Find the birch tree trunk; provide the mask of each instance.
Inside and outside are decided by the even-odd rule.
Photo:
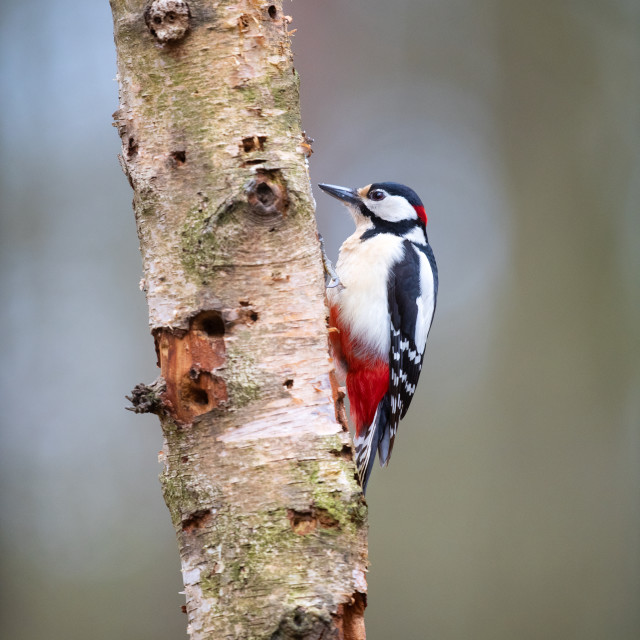
[[[138,388],[138,405],[159,413],[164,435],[162,488],[177,534],[185,587],[189,634],[194,640],[227,638],[294,639],[364,638],[365,574],[367,565],[366,507],[357,481],[341,398],[329,356],[323,278],[306,158],[310,150],[300,125],[298,88],[282,1],[240,0],[154,0],[112,0],[121,107],[114,115],[122,140],[122,166],[132,186],[151,327],[163,380],[154,388]]]

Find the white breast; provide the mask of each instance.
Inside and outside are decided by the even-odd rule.
[[[380,234],[361,243],[360,237],[367,228],[359,227],[357,231],[342,244],[336,270],[345,289],[331,288],[327,293],[330,304],[338,307],[341,322],[348,326],[352,335],[369,351],[384,359],[388,358],[390,335],[387,280],[391,265],[402,258],[403,252],[402,239],[388,234]]]

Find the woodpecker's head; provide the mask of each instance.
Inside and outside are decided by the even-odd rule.
[[[404,227],[408,225],[414,225],[426,228],[427,218],[423,204],[417,194],[410,188],[395,182],[382,182],[371,184],[359,189],[352,189],[324,184],[318,185],[322,190],[343,202],[349,209],[354,217],[356,224],[368,222],[387,226],[399,223]]]

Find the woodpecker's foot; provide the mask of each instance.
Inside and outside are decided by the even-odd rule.
[[[318,233],[318,237],[320,244],[325,276],[325,287],[330,288],[339,287],[340,289],[344,289],[344,285],[342,284],[336,271],[331,262],[326,254],[324,241],[322,236]]]

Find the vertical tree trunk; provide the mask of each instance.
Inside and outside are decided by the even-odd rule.
[[[364,638],[366,550],[366,506],[354,474],[351,445],[328,351],[322,270],[306,161],[309,148],[300,126],[298,87],[281,0],[184,1],[180,0],[112,0],[121,107],[114,115],[123,143],[122,164],[134,190],[134,206],[144,265],[143,282],[164,387],[156,398],[148,388],[145,399],[160,415],[164,436],[162,488],[179,540],[190,633],[193,639],[248,638]]]

